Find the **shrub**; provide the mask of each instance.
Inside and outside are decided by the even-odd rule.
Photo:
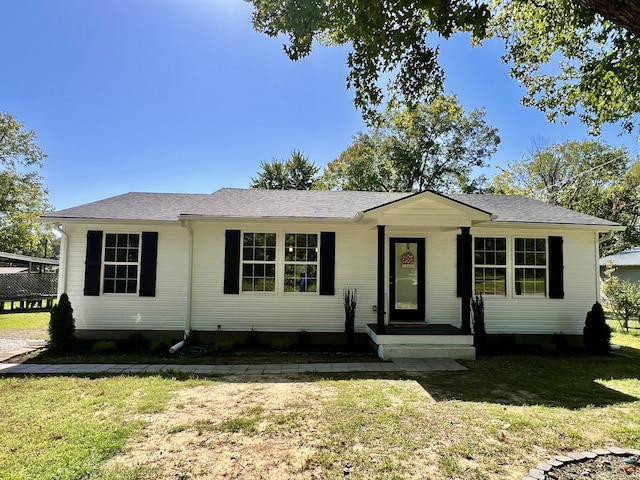
[[[254,329],[252,329],[250,333],[247,336],[245,341],[246,345],[253,347],[257,347],[260,346],[261,342],[261,337],[259,332]]]
[[[293,346],[293,342],[289,338],[285,338],[279,337],[281,338],[276,338],[271,342],[271,346],[274,350],[285,351],[290,350]]]
[[[105,340],[101,340],[94,343],[91,348],[92,353],[114,353],[117,349],[115,341]]]
[[[219,353],[229,352],[234,350],[236,347],[236,343],[231,341],[225,341],[223,342],[219,342],[215,344],[213,348],[214,352]]]
[[[486,347],[486,334],[484,316],[484,302],[481,295],[472,299],[473,322],[474,340],[474,346],[480,351]]]
[[[624,329],[629,332],[629,321],[632,317],[636,317],[640,316],[640,286],[627,280],[620,281],[618,277],[613,275],[616,266],[612,263],[608,263],[605,270],[605,279],[602,284],[602,291],[606,297],[607,301],[620,325]]]
[[[54,347],[62,349],[70,347],[75,342],[75,320],[73,316],[73,311],[67,294],[63,292],[57,304],[51,309],[49,326],[48,329],[51,343]]]
[[[149,348],[151,352],[156,353],[166,353],[169,349],[171,345],[169,339],[154,339],[150,341],[150,346]]]
[[[135,331],[130,333],[129,338],[129,345],[134,349],[141,350],[146,349],[149,343],[145,338],[144,334],[141,332],[137,332]]]
[[[596,302],[592,307],[591,311],[587,313],[583,335],[584,344],[589,352],[601,354],[609,352],[609,344],[611,336],[611,329],[606,323],[605,315],[602,307],[600,303]]]
[[[355,339],[355,314],[357,302],[357,289],[353,289],[345,288],[343,291],[343,300],[345,312],[345,332],[347,340],[347,345],[353,346]]]

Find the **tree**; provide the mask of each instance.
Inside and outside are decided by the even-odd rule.
[[[619,251],[640,241],[640,162],[631,160],[626,148],[614,148],[600,142],[590,140],[581,142],[572,141],[546,146],[539,141],[535,144],[529,155],[519,161],[507,163],[507,168],[503,170],[491,180],[490,189],[494,194],[516,194],[526,196],[587,214],[596,216],[620,223],[628,227],[625,232],[617,232],[612,239],[604,244],[601,253],[606,254]]]
[[[41,175],[32,168],[41,167],[46,155],[35,143],[35,133],[24,129],[24,126],[8,113],[0,112],[0,251],[40,256],[44,254],[45,243],[51,243],[54,238],[49,229],[37,222],[37,217],[50,208],[47,197],[48,193],[43,187]]]
[[[254,4],[253,24],[256,31],[275,37],[283,35],[289,38],[283,50],[294,61],[310,54],[315,41],[325,45],[350,45],[352,49],[347,58],[348,68],[347,86],[355,91],[354,103],[369,121],[379,119],[377,108],[383,103],[384,93],[379,84],[380,77],[392,73],[387,88],[392,100],[411,105],[423,100],[434,98],[441,93],[445,74],[438,62],[438,41],[458,32],[469,32],[476,43],[494,34],[506,40],[508,52],[504,60],[514,62],[511,74],[527,88],[525,103],[543,109],[551,119],[581,111],[581,118],[596,130],[602,123],[623,121],[625,128],[630,129],[634,118],[640,112],[638,67],[640,63],[640,0],[621,0],[614,3],[603,0],[541,0],[534,2],[526,0],[496,0],[490,5],[474,0],[439,2],[420,0],[409,2],[394,0],[375,1],[367,0],[301,2],[297,0],[246,0]],[[555,53],[553,64],[558,58],[562,63],[562,72],[552,77],[544,67]]]
[[[535,2],[520,0],[501,0],[493,21],[493,32],[506,41],[507,53],[502,59],[512,65],[510,73],[527,91],[522,100],[524,105],[535,106],[546,114],[550,122],[576,115],[597,134],[602,124],[621,122],[624,130],[633,131],[640,113],[640,92],[637,87],[640,83],[640,1],[635,0],[618,2],[582,0],[543,0]],[[625,18],[630,13],[636,17]]]
[[[294,150],[288,160],[274,160],[271,162],[262,162],[261,166],[262,171],[258,173],[257,179],[252,177],[250,187],[258,189],[297,190],[308,190],[312,188],[316,181],[319,168],[305,156],[300,151]]]
[[[336,159],[328,165],[319,183],[327,188],[391,191],[416,191],[433,190],[441,192],[468,192],[477,191],[483,181],[482,177],[471,179],[474,169],[485,166],[485,162],[496,150],[499,140],[497,130],[487,125],[484,119],[484,111],[479,109],[466,113],[458,103],[455,96],[439,97],[430,104],[421,103],[416,106],[389,110],[380,125],[367,134],[362,133],[356,136],[353,144]]]
[[[640,315],[640,286],[628,280],[621,280],[613,274],[616,268],[613,263],[608,263],[605,268],[605,277],[602,285],[602,289],[607,301],[620,325],[624,329],[628,332],[629,328],[629,320],[634,317],[638,318]]]

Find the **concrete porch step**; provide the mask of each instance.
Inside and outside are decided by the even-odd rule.
[[[385,361],[389,360],[406,358],[427,359],[443,358],[452,359],[475,359],[475,348],[470,345],[436,345],[430,344],[426,345],[408,344],[383,344],[378,346],[378,356]]]

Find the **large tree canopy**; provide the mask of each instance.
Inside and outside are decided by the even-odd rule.
[[[294,150],[288,160],[274,160],[270,162],[262,162],[261,166],[262,170],[256,178],[251,178],[250,188],[263,189],[292,190],[307,190],[312,189],[317,179],[319,168],[305,156],[300,151]]]
[[[421,103],[413,107],[390,110],[381,124],[368,133],[360,133],[354,139],[354,143],[335,160],[329,163],[319,183],[322,187],[351,190],[396,191],[417,191],[432,190],[442,192],[470,192],[478,190],[483,178],[473,178],[474,169],[481,168],[496,150],[499,140],[497,130],[487,125],[484,119],[484,111],[479,109],[466,113],[458,103],[455,96],[439,97],[430,104]]]
[[[613,148],[597,141],[569,142],[547,146],[536,145],[528,156],[517,162],[509,163],[507,168],[493,178],[491,182],[491,192],[498,194],[516,194],[523,195],[584,213],[608,219],[628,226],[628,230],[616,234],[612,240],[606,243],[602,253],[616,252],[640,242],[640,161],[631,159],[625,148]]]
[[[0,251],[22,254],[42,256],[47,244],[51,245],[53,238],[49,230],[37,221],[37,217],[50,207],[41,177],[32,167],[40,167],[46,155],[35,143],[35,132],[27,130],[12,115],[0,111]]]
[[[352,45],[347,60],[350,71],[346,84],[355,91],[355,104],[368,120],[379,119],[377,107],[383,103],[384,93],[379,83],[381,76],[391,74],[388,86],[392,102],[397,100],[410,105],[441,93],[444,73],[438,62],[438,41],[457,32],[469,32],[476,41],[482,41],[489,35],[498,35],[506,40],[507,52],[504,60],[513,63],[511,74],[527,88],[524,104],[538,106],[552,119],[578,113],[596,132],[601,124],[622,121],[625,128],[631,130],[640,111],[639,71],[640,67],[640,0],[622,0],[614,2],[603,0],[495,0],[491,5],[477,0],[455,0],[444,2],[429,0],[352,0],[348,1],[330,0],[305,1],[295,0],[246,0],[254,4],[253,24],[256,30],[273,37],[284,35],[289,39],[284,51],[293,61],[310,54],[314,41],[324,44]],[[550,61],[562,63],[559,72],[549,72],[545,67]]]

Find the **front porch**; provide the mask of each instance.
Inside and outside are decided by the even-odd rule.
[[[403,324],[392,324],[384,326],[383,333],[379,333],[382,329],[376,324],[367,324],[366,331],[375,347],[378,355],[382,360],[390,360],[404,358],[439,358],[462,359],[475,359],[475,348],[473,344],[473,335],[460,333],[460,328],[447,324],[434,324],[418,322]]]

